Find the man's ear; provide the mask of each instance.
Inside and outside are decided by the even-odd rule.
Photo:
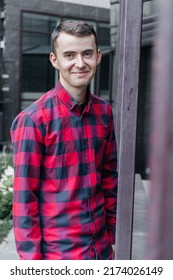
[[[98,49],[97,58],[97,65],[100,64],[102,56],[102,53],[100,49]]]
[[[52,51],[49,56],[49,59],[51,63],[54,68],[59,69],[57,60],[56,56]]]

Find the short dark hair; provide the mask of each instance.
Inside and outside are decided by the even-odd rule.
[[[83,21],[69,20],[65,20],[67,21],[63,21],[58,25],[57,25],[52,34],[51,38],[51,42],[52,50],[55,55],[56,51],[55,53],[56,44],[56,40],[59,36],[61,32],[62,32],[73,35],[79,37],[89,36],[93,34],[95,39],[96,47],[97,49],[98,47],[97,36],[95,30],[93,26]]]

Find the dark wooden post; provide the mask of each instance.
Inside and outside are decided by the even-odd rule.
[[[134,189],[135,159],[136,131],[137,108],[138,92],[139,70],[140,52],[141,34],[142,14],[143,0],[120,0],[120,16],[119,29],[117,53],[117,60],[116,67],[118,68],[116,80],[116,98],[115,123],[117,127],[118,157],[119,158],[118,167],[119,178],[118,187],[117,223],[116,234],[116,259],[131,259],[132,243],[133,213]]]
[[[152,122],[151,147],[152,154],[151,157],[152,177],[150,189],[149,209],[148,220],[149,218],[148,230],[148,234],[146,254],[146,259],[173,260],[173,27],[173,0],[165,0],[160,2],[160,16],[158,36],[155,46],[154,52],[153,71],[153,75]]]

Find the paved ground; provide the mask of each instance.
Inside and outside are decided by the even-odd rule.
[[[137,260],[143,259],[145,251],[145,244],[146,230],[147,222],[146,218],[147,216],[147,209],[146,211],[147,206],[148,186],[148,182],[146,181],[142,181],[140,176],[136,175],[135,187],[134,214],[133,230],[132,251],[132,259]]]
[[[143,259],[143,256],[145,247],[145,243],[146,221],[146,214],[147,192],[147,182],[142,181],[140,176],[136,174],[135,189],[135,195],[134,216],[133,234],[132,251],[132,259],[138,260]],[[5,239],[0,245],[0,260],[15,260],[19,259],[17,254],[16,251],[14,239],[13,230],[11,230],[8,235]]]

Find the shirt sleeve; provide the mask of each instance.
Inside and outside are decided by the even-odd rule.
[[[12,123],[11,132],[11,137],[13,146],[14,164],[14,182],[13,213],[14,231],[16,246],[20,259],[42,259],[41,246],[41,239],[42,239],[40,226],[39,203],[40,172],[40,170],[43,154],[43,144],[41,131],[39,129],[32,120],[26,113],[21,112]]]
[[[104,162],[102,172],[102,184],[103,192],[105,200],[105,206],[107,222],[107,228],[108,234],[112,244],[115,244],[115,237],[116,221],[116,217],[117,195],[117,185],[118,181],[117,166],[117,149],[115,136],[113,119],[112,110],[111,111],[111,115],[109,125],[106,148],[105,147]]]

